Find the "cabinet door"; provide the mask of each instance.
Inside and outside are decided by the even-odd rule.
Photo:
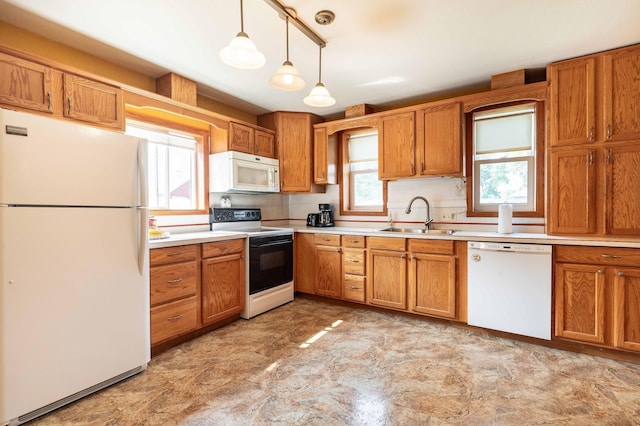
[[[304,114],[294,113],[278,113],[279,123],[277,136],[278,142],[278,156],[280,163],[281,192],[309,192],[311,189],[312,171],[312,160],[311,127],[308,116]]]
[[[236,254],[205,259],[202,262],[202,321],[204,325],[225,319],[241,312],[244,306],[245,278],[245,268],[244,255]]]
[[[415,312],[449,318],[456,318],[455,256],[451,256],[419,253],[413,253],[411,257],[409,282],[410,292],[409,309]]]
[[[406,254],[402,252],[379,250],[370,250],[368,260],[368,275],[366,285],[366,299],[368,304],[404,310],[407,310],[407,289]]]
[[[315,273],[316,277],[315,286],[315,293],[320,295],[338,298],[341,297],[342,284],[341,275],[341,253],[339,247],[325,246],[316,246],[316,256]]]
[[[314,294],[315,290],[315,251],[314,234],[306,233],[296,233],[294,241],[295,247],[294,253],[295,259],[294,263],[295,267],[294,281],[295,291],[305,293]]]
[[[408,112],[381,117],[379,125],[379,179],[395,179],[405,177],[412,177],[415,173],[415,112]]]
[[[462,176],[462,112],[460,102],[446,105],[424,109],[420,112],[424,127],[424,140],[421,149],[420,174],[426,176]]]
[[[605,273],[604,268],[596,265],[586,265],[557,263],[555,269],[555,336],[586,342],[599,343],[604,343],[604,317]]]
[[[254,153],[254,130],[250,127],[238,123],[230,122],[229,125],[229,150],[237,151],[252,154]]]
[[[50,68],[42,65],[24,60],[0,53],[0,74],[2,77],[0,80],[0,103],[37,111],[48,112],[52,112],[52,77]]]
[[[606,177],[606,233],[613,235],[636,236],[640,235],[640,144],[636,142],[632,144],[605,149]]]
[[[328,137],[326,128],[316,128],[314,131],[314,183],[319,184],[328,184]]]
[[[595,58],[590,58],[573,60],[551,65],[549,66],[550,76],[551,101],[550,110],[550,146],[572,145],[593,142],[596,136],[596,115],[595,104],[596,100],[595,79]]]
[[[105,127],[120,129],[124,129],[124,109],[121,89],[81,77],[69,74],[64,74],[64,116],[71,118],[88,122]]]
[[[640,269],[622,268],[615,269],[614,288],[614,345],[621,348],[640,351]]]
[[[255,130],[254,135],[254,153],[257,155],[271,158],[275,158],[275,137],[273,134],[259,130]]]
[[[588,149],[570,150],[552,152],[549,159],[550,203],[549,233],[554,234],[586,234],[595,232],[596,220],[596,174],[595,169],[596,151]]]
[[[617,141],[622,140],[640,139],[640,104],[638,100],[640,96],[640,47],[629,48],[604,55],[604,108],[605,140]]]

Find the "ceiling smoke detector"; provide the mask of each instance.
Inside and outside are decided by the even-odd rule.
[[[323,25],[327,25],[331,24],[334,20],[335,18],[335,14],[331,11],[327,10],[323,10],[318,12],[315,14],[315,20],[318,24]]]

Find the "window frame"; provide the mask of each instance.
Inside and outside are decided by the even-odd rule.
[[[353,186],[352,173],[349,166],[348,142],[351,135],[355,135],[369,133],[379,130],[374,127],[367,128],[353,129],[342,131],[338,139],[340,147],[339,152],[339,176],[338,180],[340,188],[340,214],[354,216],[387,216],[388,212],[387,207],[387,181],[378,179],[382,184],[382,209],[378,211],[360,208],[356,209],[351,207]],[[380,163],[380,159],[378,157],[378,167]]]
[[[182,215],[209,214],[208,167],[208,157],[210,138],[210,133],[209,128],[205,129],[203,125],[194,120],[191,120],[183,116],[176,116],[174,122],[172,114],[163,114],[163,117],[156,117],[150,114],[140,114],[136,112],[127,111],[125,129],[129,121],[136,122],[141,126],[152,130],[156,129],[162,131],[174,131],[192,136],[196,139],[196,159],[195,163],[196,171],[196,183],[195,187],[196,201],[196,209],[149,209],[150,215],[160,216],[167,215]]]
[[[474,204],[474,192],[479,176],[476,176],[476,170],[474,158],[474,123],[473,114],[478,112],[515,106],[533,104],[535,111],[535,138],[533,166],[535,170],[533,175],[529,174],[529,182],[534,178],[533,190],[535,199],[532,204],[534,208],[527,210],[514,210],[513,217],[544,217],[544,196],[545,124],[545,102],[533,99],[528,99],[509,102],[487,105],[471,110],[465,113],[466,147],[466,170],[467,182],[466,186],[467,206],[467,217],[498,217],[498,203],[490,210],[477,210]],[[531,158],[527,157],[512,157],[502,160],[489,161],[493,163],[508,161],[520,161],[524,158]],[[478,162],[487,163],[485,159]]]

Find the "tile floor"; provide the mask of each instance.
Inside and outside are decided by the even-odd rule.
[[[350,308],[306,299],[298,300],[248,321],[241,320],[154,357],[146,372],[34,421],[33,425],[405,425],[636,425],[640,424],[640,366],[518,342],[403,316]]]

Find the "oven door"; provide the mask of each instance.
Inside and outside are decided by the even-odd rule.
[[[249,238],[249,294],[254,294],[275,287],[293,280],[293,234],[286,234],[284,235],[256,236]]]

